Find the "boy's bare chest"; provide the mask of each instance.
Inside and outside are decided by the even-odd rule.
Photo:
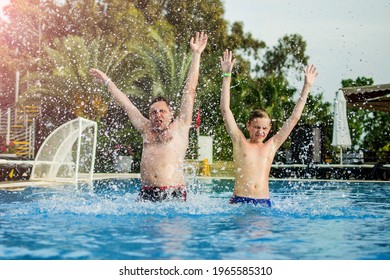
[[[270,149],[266,146],[268,145],[261,144],[263,145],[258,145],[247,143],[241,147],[238,157],[242,157],[242,161],[246,162],[248,164],[255,164],[255,165],[259,164],[263,162],[267,162],[269,160],[270,156]]]

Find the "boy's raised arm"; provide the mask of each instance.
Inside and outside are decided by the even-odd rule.
[[[90,69],[89,73],[99,82],[107,86],[114,99],[124,108],[128,115],[132,123],[136,129],[142,133],[146,128],[149,123],[149,120],[143,116],[136,106],[135,106],[123,92],[119,90],[113,82],[108,78],[106,74],[101,71],[97,69]]]
[[[242,133],[238,127],[235,120],[230,108],[230,95],[231,73],[236,59],[232,59],[232,51],[226,50],[225,51],[220,59],[223,76],[223,80],[221,93],[220,106],[221,111],[224,122],[228,132],[233,141],[239,140]]]
[[[290,134],[295,126],[298,122],[302,114],[308,95],[316,78],[318,74],[314,65],[310,65],[312,66],[307,66],[304,70],[305,77],[304,80],[304,84],[301,92],[297,102],[291,115],[287,120],[279,131],[273,138],[277,149],[283,144]]]

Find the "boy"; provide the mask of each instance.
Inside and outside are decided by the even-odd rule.
[[[235,61],[232,57],[232,52],[226,50],[221,58],[221,66],[223,73],[223,78],[220,107],[225,125],[233,143],[233,158],[236,174],[233,195],[230,200],[231,204],[240,203],[250,203],[271,206],[268,181],[272,163],[276,152],[288,137],[300,118],[310,90],[318,74],[314,65],[308,66],[304,69],[305,77],[304,84],[298,100],[292,114],[284,124],[278,133],[265,142],[264,142],[271,128],[271,121],[269,115],[263,110],[256,110],[251,113],[246,127],[249,133],[249,139],[246,139],[244,135],[238,127],[230,108],[230,92],[231,74]]]

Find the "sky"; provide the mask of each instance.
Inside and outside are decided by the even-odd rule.
[[[320,73],[312,92],[317,93],[323,92],[325,101],[333,102],[336,92],[341,86],[341,79],[355,79],[362,76],[373,79],[375,84],[383,84],[390,83],[390,16],[390,0],[347,0],[339,1],[331,0],[327,1],[319,0],[220,0],[224,3],[225,11],[225,19],[230,23],[237,21],[243,22],[245,32],[250,32],[254,37],[263,41],[270,47],[274,46],[284,35],[297,33],[303,37],[307,44],[307,54],[310,58],[309,63],[315,65]],[[4,5],[8,4],[10,0],[0,0],[1,13]],[[290,81],[294,87],[301,87],[301,81]]]
[[[362,76],[373,79],[375,84],[385,84],[390,83],[390,0],[348,0],[338,1],[332,0],[326,1],[320,0],[223,0],[225,10],[225,19],[231,23],[235,21],[243,22],[245,32],[250,32],[255,38],[263,41],[270,47],[276,45],[277,41],[285,35],[297,33],[301,35],[307,44],[307,54],[310,58],[308,63],[316,65],[319,74],[312,92],[317,93],[323,92],[325,101],[333,102],[337,91],[340,87],[343,79],[355,79]],[[301,81],[289,81],[295,86],[301,88]]]

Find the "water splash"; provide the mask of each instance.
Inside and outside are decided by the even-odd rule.
[[[232,214],[240,216],[251,215],[276,217],[280,216],[315,219],[346,219],[377,216],[381,214],[373,212],[367,212],[364,206],[356,202],[356,197],[360,196],[359,190],[347,184],[296,182],[271,182],[271,193],[272,207],[268,208],[250,205],[229,205],[229,199],[232,194],[233,180],[195,180],[190,183],[188,188],[189,192],[187,202],[168,201],[160,203],[147,202],[136,202],[140,185],[139,179],[131,179],[129,180],[105,180],[97,182],[92,187],[86,184],[82,185],[72,185],[56,188],[27,188],[20,192],[12,192],[0,191],[0,198],[2,202],[0,208],[0,216],[5,215],[100,215],[174,217],[199,216],[223,216]]]

